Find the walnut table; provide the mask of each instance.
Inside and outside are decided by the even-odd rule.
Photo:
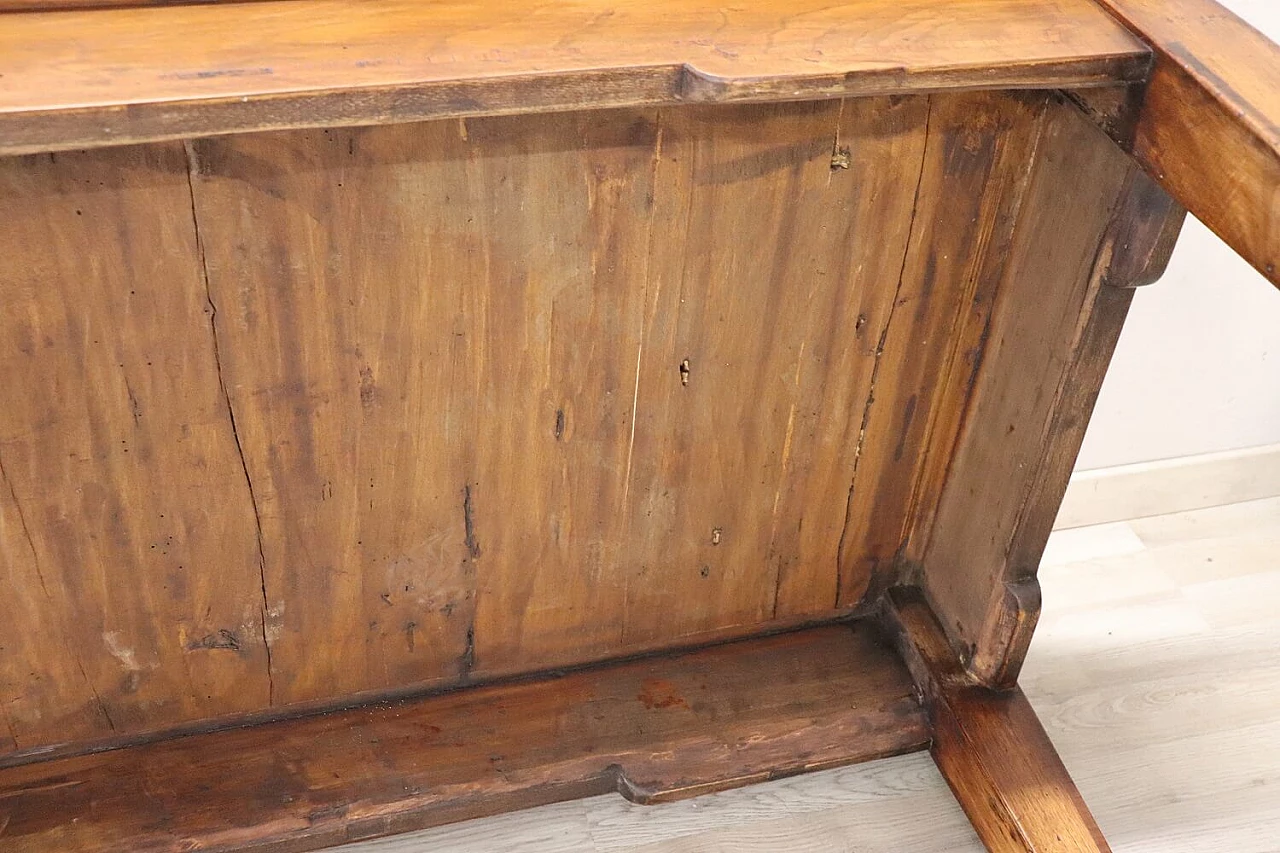
[[[1280,49],[1209,0],[280,0],[231,4],[0,0],[0,851],[302,851],[609,790],[652,803],[805,771],[928,748],[991,851],[1099,851],[1107,846],[1016,682],[1040,607],[1035,571],[1133,291],[1160,276],[1188,209],[1275,283],[1280,255]]]

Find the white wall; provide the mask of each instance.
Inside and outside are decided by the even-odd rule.
[[[1280,443],[1280,290],[1273,287],[1197,221],[1189,218],[1164,279],[1138,292],[1076,465],[1077,471]],[[1276,41],[1280,42],[1280,0],[1218,0]]]

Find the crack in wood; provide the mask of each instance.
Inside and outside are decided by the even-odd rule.
[[[99,712],[113,733],[118,731],[113,719],[95,686],[88,676],[82,660],[78,654],[73,655],[77,667],[92,695]]]
[[[266,561],[260,507],[242,443],[223,367],[216,319],[217,308],[213,298],[203,239],[201,234],[195,192],[195,177],[198,173],[198,165],[193,144],[187,140],[184,145],[188,163],[187,177],[193,229],[208,310],[213,356],[221,396],[226,408],[232,436],[247,488],[254,520],[258,558],[261,599],[261,636],[265,652],[268,689],[268,705],[275,705],[275,688],[271,645],[267,625],[270,610],[265,567]]]
[[[905,583],[913,568],[902,561],[911,546],[914,537],[923,536],[923,543],[914,553],[922,553],[927,549],[932,532],[931,517],[927,529],[920,530],[922,491],[926,487],[927,457],[918,465],[915,473],[903,531],[892,570],[898,577],[896,583]],[[988,348],[995,311],[994,305],[985,315],[973,358],[964,384],[961,409],[949,447],[946,452],[947,463],[939,481],[944,484],[949,476],[954,456],[954,450],[965,430],[973,403],[978,377]],[[1048,101],[1041,103],[1035,118],[1035,128],[1028,156],[1014,190],[1014,202],[1009,213],[1011,240],[1022,220],[1022,208],[1028,193],[1048,122]],[[963,335],[959,334],[963,314],[973,302],[978,288],[976,277],[970,283],[946,334],[953,342],[942,373],[943,380],[939,387],[945,390],[951,387],[957,365],[964,361],[961,351]],[[937,423],[936,413],[931,410],[922,445],[926,457],[933,448]],[[999,286],[998,282],[991,299],[999,300]],[[1004,271],[1002,266],[998,277],[1003,281]]]
[[[907,235],[893,298],[875,350],[867,396],[860,424],[854,455],[850,486],[847,493],[846,512],[836,553],[836,592],[833,607],[839,610],[843,595],[844,573],[844,551],[850,523],[858,470],[875,395],[876,386],[890,329],[899,304],[899,300],[908,261],[910,257],[929,143],[932,96],[926,96],[924,140],[920,147],[921,151],[917,182],[914,192],[911,214],[907,227]]]
[[[463,508],[464,542],[471,560],[481,556],[481,547],[476,535],[472,489],[470,484],[465,484],[463,491]]]
[[[0,705],[0,715],[3,719],[10,738],[11,744],[9,748],[12,751],[16,751],[19,747],[17,733],[14,727],[12,719],[3,705]],[[0,823],[0,835],[3,831],[3,825]]]
[[[473,622],[468,628],[465,637],[465,645],[463,653],[460,657],[459,662],[459,666],[460,676],[464,681],[468,679],[474,667],[475,659],[475,628]]]

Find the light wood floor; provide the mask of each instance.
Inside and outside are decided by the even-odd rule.
[[[1280,498],[1055,533],[1041,570],[1045,609],[1021,683],[1117,853],[1277,853],[1280,849]],[[634,807],[617,796],[600,797],[341,848],[342,853],[645,851],[668,853],[735,851],[885,853],[983,850],[926,753],[755,786],[665,806]]]

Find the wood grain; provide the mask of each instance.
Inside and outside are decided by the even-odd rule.
[[[12,14],[0,31],[0,154],[279,128],[398,122],[435,117],[699,101],[790,100],[956,88],[1057,88],[1143,79],[1150,53],[1089,0],[799,0],[782,9],[764,0],[749,0],[726,9],[703,0],[610,0],[467,3],[394,0],[370,4],[353,0],[302,0],[284,2]]]
[[[827,204],[820,221],[787,223],[797,237],[806,233],[844,247],[836,268],[821,271],[820,281],[831,282],[837,269],[855,270],[852,288],[832,303],[834,312],[822,326],[811,324],[823,337],[806,336],[798,356],[797,388],[814,383],[819,363],[830,367],[821,379],[820,404],[812,405],[793,395],[784,432],[793,439],[784,443],[779,472],[803,471],[805,490],[789,486],[771,512],[768,552],[777,562],[773,618],[783,618],[818,612],[827,606],[859,605],[863,599],[841,591],[842,579],[853,587],[870,587],[870,575],[862,576],[863,566],[842,567],[842,547],[863,540],[860,531],[849,531],[848,507],[841,505],[864,457],[871,458],[861,417],[872,399],[878,369],[896,362],[882,351],[881,342],[895,310],[896,289],[887,285],[900,279],[919,194],[908,190],[919,183],[933,102],[946,96],[849,100],[842,104],[829,181],[850,182],[861,189],[854,198],[838,207]],[[783,319],[831,287],[828,282],[809,293],[764,306],[759,316]],[[801,273],[794,261],[783,276],[790,279]],[[832,429],[833,420],[844,421],[839,429]],[[776,336],[773,321],[764,326]],[[794,517],[794,528],[783,526]]]
[[[155,728],[254,708],[268,698],[259,558],[252,510],[219,376],[191,213],[185,158],[180,144],[144,148],[0,160],[0,204],[23,215],[0,217],[0,375],[4,376],[5,404],[0,407],[0,530],[0,707],[8,725],[9,751]]]
[[[192,181],[222,365],[260,529],[273,673],[272,703],[289,704],[381,687],[458,677],[464,670],[475,603],[474,548],[468,518],[474,474],[468,453],[422,453],[423,441],[465,443],[476,428],[475,400],[466,394],[469,339],[462,325],[471,273],[466,242],[443,233],[433,253],[415,236],[416,209],[445,209],[459,186],[446,175],[428,173],[431,158],[456,155],[460,127],[454,123],[368,134],[360,130],[253,137],[191,144]]]
[[[927,737],[909,676],[890,648],[878,643],[865,626],[834,626],[569,674],[559,678],[511,683],[296,721],[171,740],[165,743],[0,770],[0,819],[6,850],[25,853],[73,849],[87,853],[125,849],[149,853],[197,849],[296,851],[615,789],[636,801],[657,802],[788,774],[922,748]]]
[[[600,660],[838,617],[868,606],[902,573],[956,564],[927,581],[961,645],[979,647],[1000,674],[1015,671],[1037,604],[1024,580],[1039,551],[1102,366],[1114,325],[1079,326],[1093,268],[1140,277],[1173,230],[1155,226],[1161,198],[1079,114],[1038,94],[942,93],[926,96],[449,120],[420,125],[248,135],[160,147],[172,171],[171,221],[189,181],[185,233],[170,252],[167,232],[113,232],[126,249],[185,258],[202,326],[169,330],[208,361],[157,362],[166,383],[216,400],[225,460],[210,486],[234,497],[245,589],[256,596],[252,612],[188,642],[253,660],[259,690],[224,703],[173,681],[179,709],[70,731],[75,743],[128,742],[162,727],[257,722],[288,709],[313,711],[421,689]],[[958,560],[987,548],[965,509],[975,476],[984,480],[1012,557]],[[80,594],[95,608],[109,607],[109,596],[71,589],[77,559],[59,552],[48,603],[14,630],[40,629]],[[1084,341],[1088,376],[1055,398],[1024,378],[1029,364],[1059,383],[1071,346]],[[993,418],[1035,418],[1017,455],[981,441]],[[76,649],[44,644],[29,659],[50,671],[77,672]],[[14,741],[11,751],[70,749],[48,727]],[[1111,179],[1127,201],[1108,237],[1099,234],[1116,202],[1103,197]],[[1068,224],[1043,216],[1071,183]],[[48,713],[83,713],[87,698],[53,698]],[[1046,428],[1068,436],[1036,468]],[[64,295],[78,278],[70,273],[43,279]],[[79,368],[50,360],[47,385]],[[74,484],[52,486],[48,499],[68,505]],[[56,535],[42,518],[24,514],[36,537]],[[86,168],[116,169],[115,160],[79,154]],[[63,158],[35,162],[58,181]],[[53,432],[47,452],[65,452],[66,435]],[[120,666],[111,649],[97,649],[102,666]],[[13,673],[12,696],[35,677]],[[9,554],[24,553],[11,525]]]
[[[847,493],[861,452],[858,417],[865,408],[881,359],[876,343],[893,310],[893,283],[901,269],[926,131],[928,102],[915,97],[812,104],[803,108],[703,109],[673,113],[663,147],[673,183],[660,194],[674,204],[658,217],[672,226],[654,237],[666,246],[652,272],[653,307],[648,321],[644,371],[640,372],[629,535],[633,543],[624,642],[652,642],[663,636],[707,630],[716,619],[742,624],[858,606],[861,596],[837,600],[838,560],[846,508],[830,497]],[[687,382],[674,383],[671,366],[688,362]]]
[[[1280,287],[1280,47],[1213,0],[1097,0],[1153,47],[1156,61],[1133,125],[1119,140],[1131,150],[1135,159],[1175,197],[1267,278]]]
[[[0,12],[25,12],[138,7],[198,5],[237,2],[254,2],[254,0],[0,0]]]
[[[999,692],[976,684],[960,662],[920,591],[902,587],[890,591],[887,618],[898,634],[900,651],[923,693],[932,735],[931,754],[990,853],[1076,853],[1111,850],[1029,703],[1018,687]]]
[[[1045,96],[976,93],[933,98],[921,174],[916,189],[909,245],[900,270],[891,314],[879,330],[872,390],[860,419],[858,465],[848,495],[848,514],[842,540],[838,601],[845,605],[878,594],[900,570],[906,541],[919,524],[917,503],[936,499],[938,470],[945,470],[962,411],[986,340],[993,291],[1002,274],[1039,134]]]
[[[953,641],[982,680],[1001,685],[1013,684],[1040,607],[1033,576],[1129,304],[1128,291],[1102,287],[1103,281],[1163,268],[1182,211],[1143,203],[1146,184],[1132,178],[1133,166],[1076,109],[1055,103],[1049,115],[1017,231],[1003,273],[991,320],[990,345],[984,353],[932,526],[920,531],[922,583]],[[1136,228],[1132,218],[1153,217],[1152,225]],[[976,512],[984,523],[972,523]]]
[[[201,652],[232,655],[253,673],[254,691],[232,679],[201,695],[184,656],[154,665],[171,682],[118,719],[76,729],[50,724],[12,741],[9,753],[28,755],[131,743],[172,726],[184,731],[328,709],[426,687],[455,685],[831,619],[872,604],[894,575],[898,533],[910,527],[912,488],[927,431],[898,429],[912,395],[891,388],[921,388],[955,408],[952,385],[931,374],[979,335],[980,318],[1026,173],[1043,97],[960,94],[439,121],[428,125],[279,133],[162,146],[172,198],[101,217],[117,241],[114,251],[158,253],[189,265],[184,299],[196,300],[198,327],[170,309],[163,352],[199,346],[201,357],[153,360],[174,396],[216,402],[220,467],[205,470],[202,485],[235,515],[227,548],[242,550],[241,576],[213,590],[223,554],[209,543],[192,563],[211,592],[228,597],[244,612],[181,641]],[[73,588],[78,557],[59,550],[44,574],[48,602],[14,624],[32,634],[82,596],[86,607],[111,609],[110,594]],[[52,205],[64,166],[112,172],[133,153],[10,160],[41,164],[45,183],[19,185]],[[28,644],[32,671],[76,673],[76,647]],[[113,287],[100,259],[85,271],[44,276],[46,298],[65,301],[82,275]],[[936,237],[933,222],[981,220],[975,239]],[[89,708],[85,696],[49,697],[48,719]],[[127,230],[156,209],[183,232]],[[136,266],[148,289],[169,288],[167,266]],[[41,381],[65,383],[80,367],[50,359]],[[45,481],[56,506],[74,506],[76,485]],[[66,538],[29,511],[23,516],[34,537]],[[46,455],[74,451],[67,432],[48,433]],[[121,664],[97,639],[90,667]],[[103,584],[118,585],[133,562],[103,568]],[[44,269],[36,239],[16,268]],[[12,674],[11,696],[24,696],[31,672]],[[930,441],[954,441],[955,428],[932,425]],[[179,428],[191,403],[166,398]],[[167,473],[130,468],[139,485]],[[132,409],[119,413],[119,429],[136,429]],[[122,513],[143,513],[147,500],[131,498]],[[11,524],[9,553],[22,556],[22,543]],[[183,624],[185,603],[160,624]],[[887,560],[862,556],[887,541]],[[75,329],[50,328],[61,346]]]
[[[837,565],[847,508],[825,496],[847,493],[860,450],[857,435],[876,366],[917,357],[919,345],[877,357],[875,344],[892,310],[894,291],[879,285],[900,273],[925,133],[927,102],[908,98],[453,121],[413,127],[253,136],[193,143],[194,187],[224,372],[262,528],[276,704],[582,663],[790,620],[817,619],[859,606],[856,593],[836,602]]]
[[[1165,273],[1186,217],[1186,210],[1145,173],[1137,169],[1130,169],[1121,190],[1119,204],[1104,239],[1099,261],[1105,264],[1102,281],[1104,285],[1125,288],[1141,287],[1155,283]]]
[[[1019,682],[1103,831],[1117,849],[1273,853],[1280,828],[1280,669],[1280,570],[1272,557],[1280,547],[1280,497],[1053,534],[1039,573],[1046,605]],[[984,848],[928,755],[920,753],[758,784],[657,807],[641,807],[609,795],[340,848],[343,853],[487,853],[496,849],[538,853],[699,853],[718,850],[754,853],[981,853]]]

